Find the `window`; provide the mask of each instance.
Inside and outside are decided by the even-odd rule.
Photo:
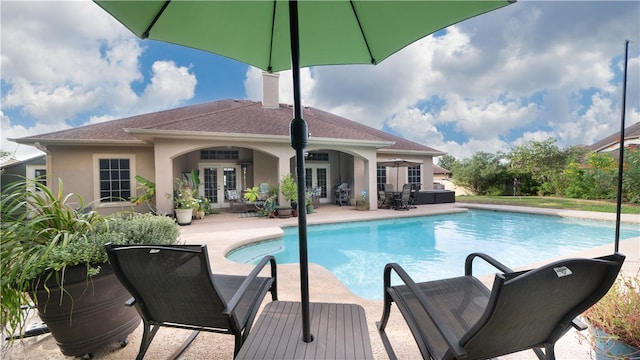
[[[408,170],[408,183],[416,185],[415,189],[419,189],[421,184],[421,168],[422,167],[419,166],[415,167],[409,167]]]
[[[308,152],[304,158],[308,161],[329,161],[329,153],[327,152],[315,152],[311,151],[313,152]]]
[[[379,166],[378,164],[377,169],[377,190],[380,191],[384,191],[386,187],[384,187],[387,182],[387,178],[386,169],[388,169],[384,166]]]
[[[32,179],[45,186],[47,186],[46,169],[46,165],[35,165],[27,164],[26,167],[26,176],[28,179]],[[39,190],[36,187],[35,190]]]
[[[108,157],[104,156],[97,156],[98,184],[98,189],[97,194],[101,203],[125,202],[129,200],[132,195],[132,179],[133,157]]]
[[[200,156],[201,160],[239,160],[239,152],[236,150],[200,150]]]
[[[35,169],[35,177],[36,181],[44,186],[47,186],[46,175],[46,169]]]

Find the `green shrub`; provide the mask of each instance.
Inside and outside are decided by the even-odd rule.
[[[75,193],[63,195],[62,183],[60,180],[57,194],[44,185],[36,181],[25,179],[4,187],[0,199],[2,211],[0,242],[0,266],[2,273],[0,290],[2,323],[3,327],[11,331],[22,330],[23,322],[21,305],[31,300],[27,295],[31,288],[32,282],[47,273],[49,278],[57,271],[64,271],[67,267],[86,264],[90,277],[100,272],[99,264],[108,262],[105,245],[110,242],[118,244],[174,244],[178,242],[179,226],[167,217],[148,214],[134,214],[103,217],[95,211],[85,211],[91,206],[85,204],[80,195]]]
[[[145,214],[135,214],[125,217],[114,218],[102,225],[96,231],[102,234],[98,235],[110,238],[112,243],[117,244],[129,244],[133,245],[144,244],[175,244],[180,232],[180,228],[171,217],[163,216],[159,216],[149,213]]]

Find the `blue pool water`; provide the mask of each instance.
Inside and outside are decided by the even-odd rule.
[[[368,299],[382,299],[382,277],[384,266],[391,262],[399,263],[417,282],[464,275],[464,258],[471,252],[485,252],[510,267],[522,266],[578,251],[611,243],[612,252],[615,230],[613,222],[595,221],[517,213],[471,210],[465,213],[397,219],[308,226],[309,261],[323,266],[329,270],[356,295]],[[260,243],[241,248],[227,255],[228,260],[244,263],[256,263],[264,255],[273,254],[279,264],[299,262],[297,228],[286,228],[282,239]],[[636,224],[622,224],[620,239],[640,236],[640,227]],[[474,266],[474,275],[487,275],[495,272],[490,266]]]

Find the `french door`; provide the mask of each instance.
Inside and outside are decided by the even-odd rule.
[[[226,195],[226,190],[239,190],[241,186],[238,176],[240,172],[239,166],[223,164],[199,164],[199,170],[201,185],[199,190],[199,194],[206,197],[210,202],[212,208],[228,207],[229,205]]]
[[[323,165],[307,164],[305,169],[305,173],[306,187],[308,191],[316,188],[320,189],[319,193],[320,193],[319,197],[320,203],[329,203],[331,194],[329,189],[330,185],[328,181],[329,177],[329,165]]]

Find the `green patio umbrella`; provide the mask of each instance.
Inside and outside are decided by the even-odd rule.
[[[204,50],[249,64],[268,72],[292,69],[294,102],[293,119],[290,124],[291,144],[296,154],[297,179],[299,200],[305,197],[304,149],[308,141],[308,127],[302,116],[299,69],[305,66],[340,64],[376,64],[413,42],[457,22],[500,8],[514,1],[502,0],[478,1],[353,1],[342,0],[326,1],[264,0],[260,1],[95,1],[141,39],[148,38]],[[304,211],[300,208],[298,220],[299,230],[303,341],[311,342],[309,311],[306,217]]]

